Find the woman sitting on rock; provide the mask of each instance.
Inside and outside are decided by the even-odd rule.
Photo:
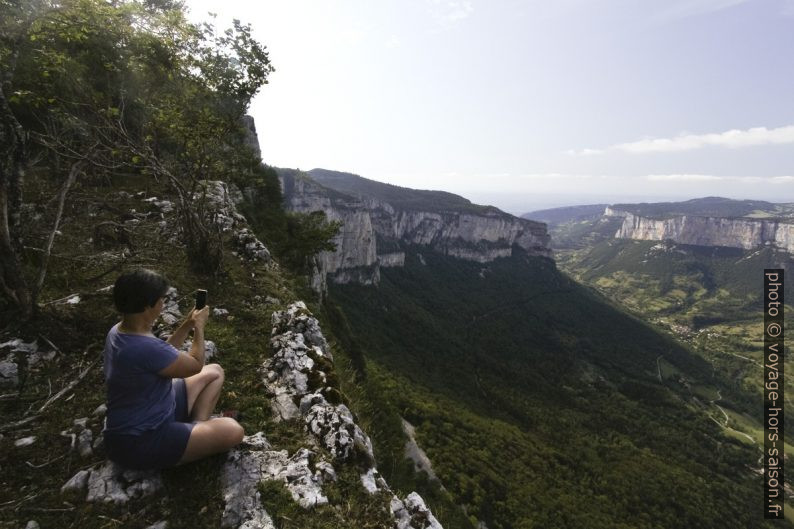
[[[169,284],[163,276],[145,268],[122,274],[116,281],[113,290],[114,303],[123,319],[111,328],[107,335],[104,353],[104,370],[107,392],[107,422],[103,434],[109,459],[125,467],[139,469],[164,468],[188,462],[228,450],[242,441],[245,431],[235,419],[227,417],[210,418],[219,397],[224,380],[224,370],[217,364],[205,365],[204,329],[209,313],[209,306],[190,312],[185,320],[166,342],[154,336],[151,331],[154,323],[161,314]],[[193,329],[193,340],[189,354],[176,350],[182,344]]]

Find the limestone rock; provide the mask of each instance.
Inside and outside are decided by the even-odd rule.
[[[282,420],[291,420],[300,417],[300,411],[293,401],[291,392],[281,384],[273,386],[275,393],[271,400],[271,406],[275,414]]]
[[[405,444],[405,456],[413,461],[415,471],[422,471],[426,472],[430,481],[439,481],[435,473],[432,468],[431,462],[427,455],[418,445],[415,438],[415,427],[403,418],[401,418],[403,429],[408,438]]]
[[[333,461],[314,461],[314,474],[308,470],[313,451],[304,448],[298,451],[286,462],[286,452],[237,452],[228,463],[241,468],[267,468],[266,474],[274,477],[288,475],[287,484],[295,499],[304,506],[323,501],[319,484],[336,479],[336,470],[333,463],[356,464],[368,469],[360,474],[362,486],[370,495],[380,491],[392,494],[391,510],[397,529],[441,528],[418,494],[414,493],[404,500],[394,495],[386,482],[375,467],[372,444],[369,438],[356,423],[354,416],[345,404],[331,404],[320,389],[309,390],[309,380],[327,381],[325,370],[332,365],[333,358],[317,321],[311,314],[304,303],[299,301],[291,304],[284,310],[274,312],[272,316],[271,344],[274,354],[263,365],[263,380],[276,416],[283,420],[302,417],[308,434],[317,443],[328,450],[333,457]],[[231,495],[249,498],[256,494],[250,490]],[[305,491],[296,491],[289,483],[305,484]],[[241,518],[233,517],[237,521],[229,527],[237,526]]]
[[[245,130],[245,142],[254,152],[257,158],[261,158],[261,152],[258,137],[256,130],[254,119],[251,115],[243,115],[241,120]]]
[[[311,405],[305,416],[305,423],[308,430],[338,459],[344,460],[350,458],[356,450],[367,458],[370,463],[374,462],[371,440],[354,421],[351,412],[344,404],[330,405],[322,396],[318,395],[323,400]]]
[[[390,507],[396,522],[396,529],[442,529],[442,527],[427,507],[420,495],[415,492],[411,492],[404,501],[400,500],[397,496],[393,496]]]
[[[723,246],[747,249],[752,249],[766,245],[774,245],[790,253],[794,253],[794,223],[774,220],[742,218],[730,218],[690,215],[678,215],[665,219],[657,219],[636,215],[628,212],[606,207],[603,215],[622,217],[623,223],[615,235],[616,238],[626,238],[642,240],[663,240],[668,239],[680,244],[707,246]]]
[[[158,200],[157,197],[151,197],[143,200],[145,202],[150,203],[157,207],[162,213],[169,213],[173,211],[175,207],[172,202],[164,199],[162,200]]]
[[[37,438],[36,436],[27,436],[29,437],[25,437],[18,439],[14,442],[14,446],[17,447],[26,447],[31,445],[34,444]]]
[[[84,458],[91,456],[93,453],[92,445],[93,435],[91,430],[86,428],[81,431],[78,435],[77,442],[77,449],[80,456]]]
[[[328,350],[327,342],[322,333],[317,319],[310,315],[304,302],[299,301],[292,304],[284,311],[278,311],[274,312],[271,318],[274,328],[273,335],[280,334],[290,331],[303,337],[303,341],[308,344],[320,347],[323,354],[328,355],[331,360],[333,359]]]
[[[209,362],[209,361],[217,356],[218,352],[217,346],[214,341],[204,339],[204,352],[205,362]],[[192,339],[186,339],[183,343],[178,349],[183,352],[189,353],[192,346]]]
[[[222,181],[206,181],[201,181],[202,188],[194,198],[198,198],[205,194],[208,202],[208,208],[213,215],[214,221],[222,232],[230,232],[236,244],[241,255],[250,260],[261,261],[267,263],[271,263],[271,254],[267,248],[247,226],[247,222],[244,216],[237,211],[236,204],[242,202],[242,196],[240,191],[237,187]]]
[[[479,211],[451,210],[424,211],[398,208],[387,202],[370,197],[330,191],[308,176],[292,169],[278,169],[288,209],[299,212],[323,211],[328,219],[341,221],[344,227],[333,241],[337,249],[332,252],[321,252],[318,257],[317,269],[312,278],[312,286],[318,293],[322,291],[326,276],[336,283],[378,284],[381,266],[404,266],[405,253],[396,250],[402,244],[422,245],[442,254],[479,262],[488,262],[498,258],[512,255],[514,246],[518,246],[531,255],[551,257],[550,238],[544,223],[516,217],[493,208],[484,207]]]
[[[8,348],[11,353],[22,353],[26,355],[37,352],[38,348],[36,339],[29,343],[25,343],[22,339],[17,338],[17,339],[10,340],[0,344],[0,349]]]
[[[262,506],[257,484],[264,480],[275,480],[283,482],[295,501],[304,508],[308,508],[327,503],[328,499],[322,492],[322,484],[328,480],[336,480],[336,475],[329,463],[322,460],[316,461],[312,470],[312,462],[315,458],[314,452],[306,448],[301,448],[291,456],[284,450],[268,450],[270,446],[262,433],[258,433],[245,439],[242,446],[231,451],[222,469],[221,478],[225,507],[221,523],[222,527],[273,527],[273,521]]]
[[[80,492],[87,488],[86,501],[107,503],[126,504],[130,499],[148,496],[158,491],[164,486],[159,471],[144,471],[125,469],[109,460],[100,466],[87,470],[81,470],[62,486],[61,492]]]
[[[177,324],[181,319],[183,317],[178,304],[178,296],[177,289],[173,287],[169,287],[165,297],[163,309],[161,316],[162,320],[167,326],[171,327]]]
[[[91,472],[88,470],[81,470],[66,482],[61,488],[61,493],[74,492],[80,492],[86,488]]]
[[[259,456],[253,455],[249,452],[236,449],[231,451],[227,460],[222,469],[221,483],[225,505],[221,521],[221,528],[249,528],[276,529],[272,520],[262,505],[257,485],[263,477],[263,473]],[[255,455],[262,452],[254,452]]]
[[[264,244],[263,244],[249,228],[242,228],[234,233],[234,239],[240,252],[250,260],[257,261],[270,262],[271,258],[271,254]]]
[[[18,366],[11,356],[9,356],[0,361],[0,388],[9,387],[14,387],[19,384],[18,371]]]
[[[392,492],[390,488],[383,477],[380,475],[378,470],[374,467],[370,467],[366,472],[361,474],[360,477],[362,484],[365,489],[370,495],[380,491]]]
[[[11,387],[16,387],[19,383],[19,368],[18,361],[21,356],[30,368],[43,360],[51,360],[56,354],[55,350],[44,353],[40,351],[36,340],[26,343],[22,339],[16,338],[0,344],[0,350],[4,350],[5,355],[0,360],[0,388]]]

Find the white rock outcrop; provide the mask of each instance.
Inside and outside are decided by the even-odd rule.
[[[45,353],[40,351],[37,341],[26,342],[21,339],[17,338],[0,343],[0,388],[9,387],[16,387],[19,383],[19,360],[24,360],[28,367],[33,367],[43,360],[51,360],[57,353],[53,350]]]
[[[336,283],[378,284],[380,277],[380,267],[404,266],[404,253],[398,249],[401,243],[427,246],[434,251],[463,259],[484,262],[512,255],[514,246],[520,247],[531,255],[552,256],[546,224],[513,216],[493,208],[474,213],[454,210],[426,211],[397,208],[387,202],[368,197],[353,197],[324,187],[307,176],[291,170],[280,170],[280,177],[288,210],[300,212],[323,211],[328,219],[342,221],[343,227],[334,241],[337,250],[321,252],[313,286],[317,292],[324,291],[326,276]]]
[[[369,495],[381,492],[391,495],[390,510],[394,519],[394,527],[399,529],[442,528],[420,496],[415,491],[402,500],[392,491],[377,469],[370,438],[357,424],[353,414],[344,403],[335,402],[335,389],[325,383],[330,379],[333,358],[317,321],[311,314],[304,303],[299,301],[272,315],[271,345],[275,354],[262,365],[266,389],[273,397],[273,416],[280,420],[303,420],[308,435],[333,456],[333,462],[324,462],[327,476],[335,475],[333,464],[355,464],[359,469],[362,486]]]
[[[250,229],[246,218],[237,211],[237,206],[243,199],[242,193],[235,185],[217,180],[201,180],[199,189],[192,196],[193,200],[206,199],[207,211],[211,216],[213,222],[222,233],[228,233],[238,248],[236,254],[243,258],[253,261],[271,262],[271,254],[267,248]],[[159,207],[162,219],[159,224],[161,235],[167,238],[172,244],[184,246],[180,224],[176,222],[170,222],[165,218],[175,214],[175,209],[172,203],[166,201],[159,201],[154,197],[144,200]],[[168,207],[163,207],[166,202]]]
[[[221,482],[225,506],[220,526],[228,528],[270,528],[274,526],[271,518],[263,507],[257,487],[260,482],[271,480],[283,482],[295,501],[304,508],[308,508],[327,503],[329,499],[322,493],[322,484],[327,481],[336,479],[336,474],[327,462],[318,458],[311,449],[301,448],[290,457],[286,450],[272,450],[263,433],[259,432],[252,436],[247,436],[240,447],[231,451],[222,469]]]
[[[404,500],[400,500],[397,496],[394,496],[390,505],[392,514],[396,521],[395,529],[442,529],[441,525],[426,506],[423,499],[416,492],[412,492]]]
[[[773,245],[794,254],[794,223],[775,220],[687,215],[678,215],[663,219],[657,219],[636,215],[632,213],[607,207],[604,216],[617,216],[623,218],[623,223],[615,234],[615,238],[625,238],[641,240],[663,240],[668,239],[680,244],[707,246],[721,246],[750,249],[766,245]]]
[[[142,471],[126,469],[108,460],[101,465],[88,470],[81,470],[62,486],[61,492],[75,492],[79,493],[87,489],[86,501],[107,503],[124,504],[134,498],[146,497],[162,489],[163,483],[159,471]]]

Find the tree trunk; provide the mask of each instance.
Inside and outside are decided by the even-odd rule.
[[[4,87],[0,85],[0,291],[19,309],[23,319],[28,320],[35,314],[31,292],[22,272],[21,259],[22,246],[20,234],[20,220],[23,176],[26,163],[26,139],[23,129],[11,110],[5,96]]]

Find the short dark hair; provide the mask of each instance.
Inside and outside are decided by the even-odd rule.
[[[113,290],[113,300],[118,311],[123,314],[141,313],[148,307],[154,306],[160,297],[165,296],[169,289],[169,282],[164,276],[150,269],[139,268],[124,273],[116,280]]]

